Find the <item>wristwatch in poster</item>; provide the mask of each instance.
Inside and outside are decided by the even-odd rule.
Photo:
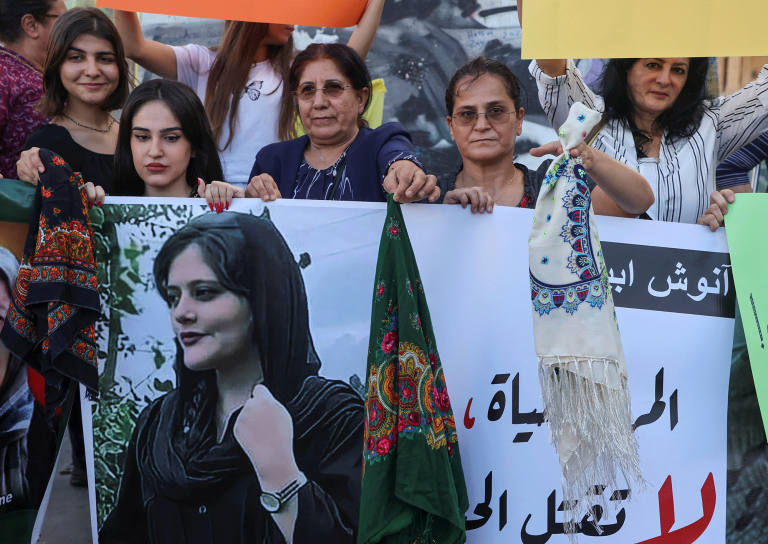
[[[297,478],[289,483],[282,489],[274,493],[262,492],[260,499],[261,504],[266,511],[270,513],[278,513],[283,507],[308,481],[303,472],[299,472]]]

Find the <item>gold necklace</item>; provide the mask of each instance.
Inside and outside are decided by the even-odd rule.
[[[21,64],[36,72],[38,74],[42,75],[42,72],[40,70],[26,62],[21,56],[14,53],[8,50],[0,49],[0,53],[4,54],[6,56],[15,60]]]
[[[502,192],[492,201],[493,205],[495,205],[503,196],[509,188],[513,182],[516,177],[518,172],[519,172],[519,169],[515,168],[515,172],[512,177],[506,185]],[[462,180],[462,185],[463,183],[463,178]]]

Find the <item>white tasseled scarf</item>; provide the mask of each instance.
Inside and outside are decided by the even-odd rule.
[[[592,492],[596,484],[618,490],[617,467],[622,472],[628,490],[631,479],[635,480],[643,490],[645,483],[641,473],[637,442],[633,431],[626,365],[610,287],[596,227],[590,193],[581,159],[570,157],[569,150],[577,146],[600,121],[601,115],[580,103],[574,103],[566,122],[558,132],[565,152],[552,162],[541,188],[529,240],[530,277],[535,345],[539,361],[539,376],[546,420],[549,424],[551,441],[558,451],[563,473],[565,532],[575,539],[575,524],[593,512],[594,504],[600,504],[605,515],[609,514],[604,495]]]

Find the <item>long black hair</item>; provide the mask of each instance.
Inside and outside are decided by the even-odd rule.
[[[678,140],[690,138],[697,131],[706,110],[706,101],[712,98],[709,94],[707,86],[709,58],[690,58],[687,79],[679,95],[671,107],[660,114],[654,122],[654,129],[666,132],[666,138],[671,143]],[[598,91],[604,99],[608,118],[625,121],[631,129],[637,146],[641,146],[653,140],[651,134],[638,128],[634,120],[634,104],[631,98],[627,78],[629,72],[637,61],[642,60],[635,58],[626,59],[610,59],[603,71]]]
[[[284,239],[269,218],[265,209],[265,214],[259,217],[241,213],[212,214],[206,213],[193,219],[170,237],[166,241],[155,259],[153,271],[157,290],[166,303],[170,302],[167,285],[170,268],[178,256],[191,245],[197,245],[205,261],[223,287],[247,301],[253,321],[253,343],[259,349],[264,383],[281,403],[286,404],[297,394],[306,378],[317,374],[320,366],[309,331],[309,315],[305,289],[299,266]],[[203,403],[203,399],[196,399],[195,390],[202,386],[207,390],[204,398],[215,399],[215,371],[192,371],[185,368],[182,348],[177,345],[176,369],[179,382],[177,386],[185,405]]]
[[[186,181],[191,189],[197,188],[199,177],[208,182],[215,180],[224,181],[222,168],[216,145],[204,107],[199,98],[191,88],[180,82],[162,79],[148,81],[138,86],[131,94],[122,113],[115,155],[112,182],[112,194],[118,196],[142,196],[145,192],[145,183],[135,169],[131,147],[134,117],[142,107],[152,102],[158,101],[164,103],[178,119],[182,132],[189,142],[195,156],[190,159],[186,174]]]

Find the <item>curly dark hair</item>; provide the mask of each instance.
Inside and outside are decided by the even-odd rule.
[[[654,123],[654,129],[664,131],[669,142],[690,138],[698,128],[706,109],[706,101],[711,99],[707,85],[709,58],[690,58],[687,80],[673,105],[658,116]],[[626,120],[631,130],[637,146],[641,147],[652,140],[652,134],[638,128],[634,120],[634,104],[631,99],[627,79],[628,73],[639,59],[635,58],[626,59],[610,59],[603,70],[598,92],[604,97],[608,119]]]

